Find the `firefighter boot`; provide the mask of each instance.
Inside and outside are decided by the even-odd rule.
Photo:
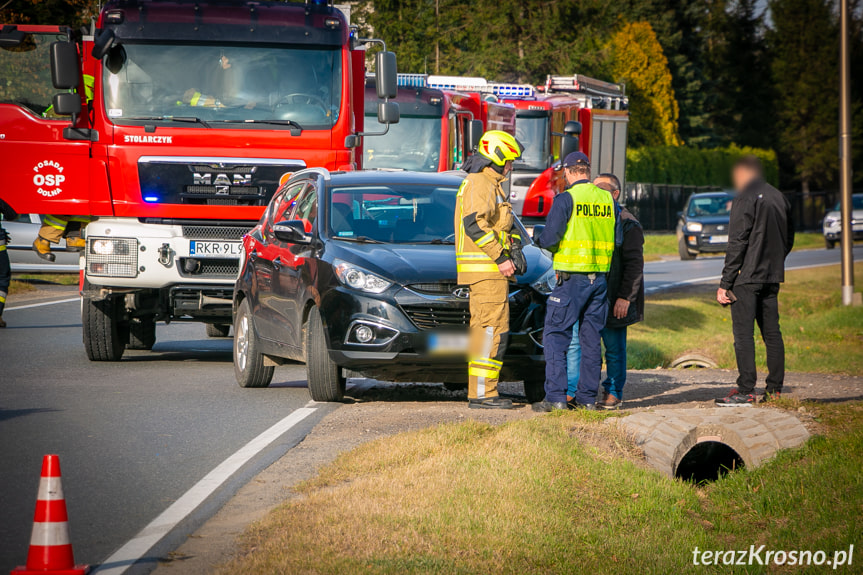
[[[49,241],[39,236],[34,242],[32,248],[40,258],[53,263],[57,257],[51,251],[51,246]]]
[[[73,251],[78,252],[83,250],[86,244],[85,240],[79,236],[66,236],[66,246],[68,251]]]

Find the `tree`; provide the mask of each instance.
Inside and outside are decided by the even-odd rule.
[[[76,31],[80,25],[87,24],[90,18],[98,13],[97,0],[12,0],[0,3],[0,22],[7,23],[32,24],[51,24],[71,26]]]
[[[667,61],[653,29],[647,21],[626,24],[610,38],[609,47],[612,74],[616,82],[625,82],[630,100],[631,117],[629,131],[629,142],[631,146],[646,146],[667,145],[676,146],[681,144],[678,128],[679,111],[672,83],[672,78]]]
[[[800,181],[803,191],[807,193],[812,185],[824,186],[834,181],[838,164],[838,27],[831,0],[770,0],[769,5],[774,25],[767,38],[772,55],[771,74],[776,93],[777,144],[786,168]]]

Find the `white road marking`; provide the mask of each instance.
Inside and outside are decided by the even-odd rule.
[[[54,300],[46,302],[25,305],[5,308],[4,312],[19,310],[44,306],[58,304],[74,302],[80,301],[80,297],[74,297],[76,298],[71,298],[59,300]]]
[[[107,575],[121,575],[164,537],[181,521],[192,512],[237,471],[250,460],[286,432],[317,410],[314,402],[310,402],[304,407],[298,409],[256,437],[216,467],[178,499],[134,537],[104,561],[94,574]]]

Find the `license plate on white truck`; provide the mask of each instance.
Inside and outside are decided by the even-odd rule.
[[[241,254],[241,242],[205,241],[192,240],[190,243],[189,254],[194,257],[203,258],[211,257],[212,258],[238,258]]]

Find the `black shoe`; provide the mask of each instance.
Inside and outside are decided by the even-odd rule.
[[[574,407],[570,407],[570,409],[575,410],[583,410],[592,411],[597,410],[596,404],[582,404],[574,402]]]
[[[762,403],[769,402],[777,400],[781,398],[781,391],[765,391],[761,398],[760,402]]]
[[[559,410],[564,411],[568,410],[568,406],[566,402],[550,402],[544,399],[543,401],[532,404],[533,411],[540,412],[550,412],[555,410]]]
[[[496,396],[496,397],[472,399],[469,399],[469,408],[474,409],[512,409],[513,405],[512,400]]]
[[[726,397],[716,399],[714,403],[718,406],[727,407],[743,407],[755,405],[755,396],[752,394],[741,394],[735,389],[730,392]]]

